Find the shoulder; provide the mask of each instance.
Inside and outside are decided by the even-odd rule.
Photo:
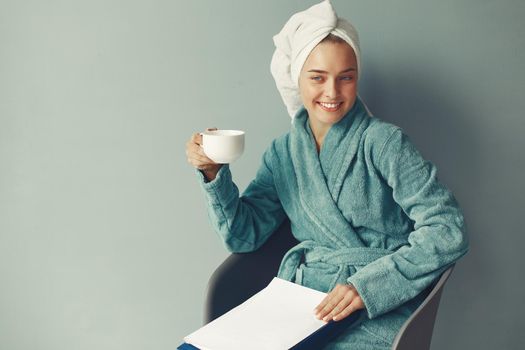
[[[402,128],[394,124],[385,121],[377,117],[370,117],[369,125],[363,134],[364,144],[365,149],[376,159],[380,156],[387,144],[394,138],[403,136],[403,132]]]
[[[273,173],[276,170],[280,168],[283,163],[283,159],[285,158],[288,151],[289,132],[272,140],[270,144],[266,148],[263,153],[262,157],[262,164],[263,168],[268,170]]]
[[[274,139],[267,148],[265,152],[265,158],[269,158],[275,160],[282,158],[288,151],[289,147],[289,140],[290,132],[288,132]]]
[[[289,131],[285,133],[276,138],[272,141],[272,146],[276,148],[277,149],[286,149],[288,146],[289,139],[290,135],[290,131]]]
[[[368,151],[375,166],[379,169],[399,169],[411,166],[417,167],[426,166],[434,166],[431,162],[426,159],[417,148],[408,135],[401,127],[384,121],[376,117],[372,117],[372,121],[366,131],[365,149]]]

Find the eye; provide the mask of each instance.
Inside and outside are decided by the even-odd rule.
[[[342,79],[341,80],[345,81],[349,81],[353,80],[353,76],[344,76],[340,78]]]
[[[320,76],[313,76],[309,79],[316,81],[319,81],[323,78]]]

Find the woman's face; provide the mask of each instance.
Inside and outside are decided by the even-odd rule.
[[[302,101],[307,110],[312,128],[327,128],[341,120],[352,107],[356,99],[357,91],[357,63],[355,54],[352,48],[346,43],[323,42],[316,46],[309,55],[300,73],[299,80],[299,88]]]

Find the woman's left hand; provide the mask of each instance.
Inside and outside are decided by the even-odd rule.
[[[323,319],[324,321],[328,321],[332,320],[337,321],[341,320],[345,318],[355,311],[364,308],[364,304],[356,289],[351,285],[345,285],[337,284],[336,286],[323,300],[314,310],[318,319]]]

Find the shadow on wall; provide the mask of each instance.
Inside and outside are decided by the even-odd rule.
[[[439,67],[433,67],[431,71],[420,63],[407,61],[386,76],[377,74],[375,68],[381,71],[382,62],[367,61],[366,78],[361,82],[360,93],[374,115],[381,119],[399,126],[403,129],[426,159],[430,160],[437,166],[439,179],[451,189],[460,204],[465,216],[467,231],[470,238],[470,251],[459,263],[452,279],[452,287],[446,294],[453,295],[453,304],[461,307],[466,311],[472,303],[472,296],[487,283],[485,274],[467,274],[468,271],[490,271],[489,262],[497,258],[489,246],[479,246],[473,240],[474,233],[479,234],[485,229],[474,219],[480,214],[475,212],[479,189],[482,184],[479,174],[483,169],[483,163],[481,131],[482,126],[468,122],[476,119],[473,105],[477,101],[463,100],[458,96],[466,96],[460,91],[469,88],[461,86],[461,77],[453,77],[454,85],[442,78],[450,75],[439,72]],[[457,340],[464,335],[463,325],[471,322],[470,312],[454,312],[454,325],[447,325],[447,336]],[[461,281],[454,286],[454,280]]]

